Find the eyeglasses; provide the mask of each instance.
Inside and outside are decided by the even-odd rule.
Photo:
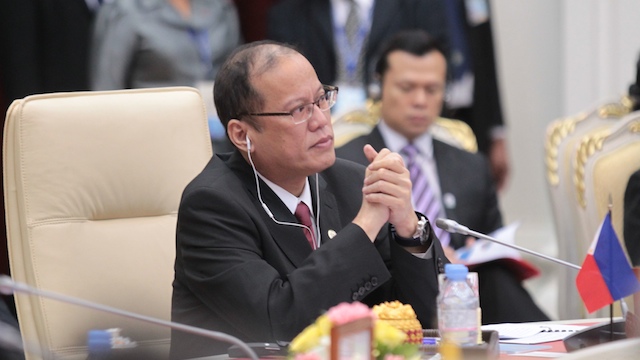
[[[336,103],[338,91],[338,86],[323,85],[324,94],[319,97],[318,99],[313,102],[299,106],[289,112],[258,113],[247,113],[243,115],[260,116],[291,116],[294,124],[300,124],[306,122],[313,114],[314,109],[316,105],[321,111],[327,111]]]

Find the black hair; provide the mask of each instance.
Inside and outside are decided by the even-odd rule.
[[[253,86],[251,78],[270,70],[276,65],[281,56],[299,53],[293,46],[272,41],[266,40],[245,44],[235,49],[221,66],[215,79],[213,95],[218,115],[225,129],[230,119],[238,119],[246,121],[260,131],[259,125],[248,114],[254,112],[258,112],[264,104],[264,98]]]
[[[439,40],[431,36],[423,30],[405,30],[397,33],[387,40],[380,49],[380,54],[375,69],[376,74],[382,79],[389,66],[388,59],[389,54],[395,51],[403,51],[417,56],[421,56],[434,51],[440,52],[444,56],[446,56],[443,46]]]

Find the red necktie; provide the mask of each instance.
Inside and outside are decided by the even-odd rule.
[[[312,249],[315,250],[317,247],[314,234],[312,230],[313,228],[310,216],[310,211],[306,204],[301,201],[297,206],[295,213],[296,218],[298,219],[299,223],[306,226],[308,228],[303,228],[304,233]]]

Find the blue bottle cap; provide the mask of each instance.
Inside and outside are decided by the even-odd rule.
[[[465,280],[467,276],[468,272],[468,268],[464,265],[460,264],[456,264],[448,263],[450,264],[445,264],[445,273],[447,277],[448,278],[455,281],[458,280]]]

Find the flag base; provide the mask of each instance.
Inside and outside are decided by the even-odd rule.
[[[573,334],[564,339],[564,344],[567,351],[569,352],[581,349],[587,347],[627,338],[625,331],[625,322],[622,318],[613,322],[614,323],[607,322],[591,326]]]

